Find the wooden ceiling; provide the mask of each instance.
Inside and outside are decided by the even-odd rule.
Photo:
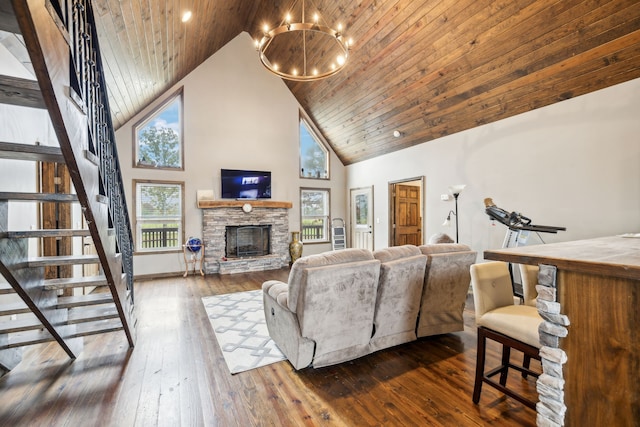
[[[337,75],[315,82],[286,82],[293,94],[315,122],[344,164],[350,164],[508,117],[640,77],[640,0],[364,0],[358,1],[306,0],[306,10],[318,9],[326,24],[342,23],[354,43],[347,67]],[[114,121],[117,128],[241,32],[246,31],[254,38],[261,36],[263,24],[278,25],[292,1],[258,0],[93,0]],[[184,10],[192,10],[193,18],[186,25],[180,21]],[[398,139],[392,135],[396,129],[403,134]]]

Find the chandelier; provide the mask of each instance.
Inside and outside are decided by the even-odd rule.
[[[256,47],[262,64],[271,72],[285,79],[297,81],[312,81],[321,79],[334,75],[344,68],[347,62],[351,40],[347,40],[343,33],[343,28],[340,24],[334,29],[326,25],[316,10],[311,20],[306,20],[305,0],[301,1],[299,22],[295,22],[292,17],[299,0],[294,0],[293,4],[279,26],[271,29],[266,24],[263,29],[263,36],[255,41]]]

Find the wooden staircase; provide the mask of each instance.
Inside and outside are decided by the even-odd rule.
[[[0,168],[4,159],[18,162],[25,176],[35,174],[42,162],[67,165],[74,192],[12,191],[12,183],[5,179],[0,184],[0,272],[7,283],[0,282],[0,376],[20,363],[22,349],[26,346],[55,340],[72,359],[82,351],[83,336],[123,330],[131,348],[135,342],[135,322],[133,298],[133,248],[131,231],[104,81],[97,37],[90,0],[11,0],[0,3],[0,30],[16,34],[23,38],[37,81],[0,75],[0,104],[46,109],[59,146],[36,145],[31,141],[0,141]],[[39,217],[45,206],[72,205],[82,218],[83,227],[12,229],[12,216],[26,212]],[[96,254],[83,254],[76,244],[70,255],[38,256],[45,242],[62,239],[91,239]],[[57,269],[69,265],[74,277],[45,278],[45,269]],[[84,265],[98,265],[98,275],[83,276]],[[84,292],[95,287],[97,291]]]

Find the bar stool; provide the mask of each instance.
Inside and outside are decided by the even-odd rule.
[[[506,263],[494,261],[472,265],[470,269],[475,308],[478,339],[476,370],[473,398],[473,402],[477,404],[480,398],[482,384],[486,383],[535,410],[536,403],[520,395],[506,387],[508,371],[511,368],[521,372],[523,377],[530,375],[538,377],[540,373],[532,371],[528,367],[512,364],[510,360],[510,352],[512,348],[521,351],[525,356],[525,365],[531,358],[540,360],[539,351],[540,346],[538,328],[542,320],[536,308],[531,306],[514,304],[510,274]],[[502,357],[501,364],[495,368],[485,372],[485,364],[486,342],[487,338],[502,344]],[[500,373],[499,382],[495,381],[492,377]]]
[[[534,265],[517,264],[519,268],[522,283],[523,291],[523,302],[525,305],[536,306],[537,297],[537,293],[536,289],[538,272],[539,272],[539,267]]]

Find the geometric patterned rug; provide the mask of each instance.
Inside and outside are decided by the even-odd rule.
[[[234,374],[281,361],[286,359],[269,336],[264,317],[262,289],[251,291],[204,297],[202,299],[206,311],[230,372]]]

